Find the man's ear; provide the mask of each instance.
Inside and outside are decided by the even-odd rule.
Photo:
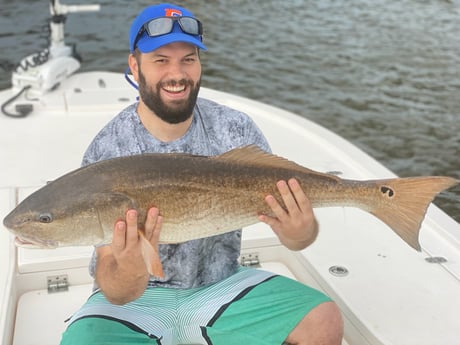
[[[133,54],[129,54],[128,59],[128,64],[131,72],[135,81],[138,82],[138,73],[139,69],[138,58]]]

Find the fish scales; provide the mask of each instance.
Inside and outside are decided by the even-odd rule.
[[[235,149],[217,157],[208,157],[183,154],[149,154],[112,159],[95,163],[69,173],[44,187],[24,200],[4,220],[5,226],[23,240],[45,247],[110,243],[114,224],[117,219],[123,219],[128,208],[137,208],[141,227],[147,211],[152,206],[158,207],[164,219],[160,240],[164,243],[175,243],[223,233],[258,222],[258,214],[272,214],[264,199],[269,193],[282,201],[276,187],[276,181],[297,178],[314,207],[337,206],[352,206],[359,207],[379,218],[387,224],[412,247],[419,250],[418,233],[427,207],[437,193],[460,182],[450,177],[424,177],[363,181],[341,179],[336,176],[313,171],[280,157],[266,153],[254,146]]]
[[[264,169],[238,165],[234,162],[222,162],[211,158],[184,156],[162,156],[147,156],[137,162],[141,165],[133,169],[133,176],[143,174],[145,165],[149,166],[149,160],[160,161],[168,163],[156,165],[153,177],[151,171],[145,176],[137,179],[146,182],[141,184],[133,184],[126,180],[115,188],[117,192],[129,195],[131,199],[136,200],[138,210],[145,210],[152,206],[158,207],[164,219],[161,241],[171,243],[183,241],[222,233],[257,222],[257,214],[270,212],[263,198],[268,194],[277,194],[275,187],[275,176],[280,174],[270,174]],[[176,172],[171,176],[171,169]],[[140,218],[144,218],[144,212]]]
[[[164,219],[160,242],[173,243],[219,234],[255,223],[259,214],[272,214],[264,200],[266,195],[271,194],[280,198],[275,185],[276,181],[293,177],[292,170],[284,168],[272,168],[250,162],[244,165],[232,161],[228,162],[209,158],[184,156],[186,157],[175,157],[173,169],[179,171],[173,178],[170,174],[171,166],[167,165],[168,178],[167,186],[160,183],[141,185],[134,189],[128,184],[124,190],[117,190],[125,194],[131,194],[133,199],[138,200],[138,209],[145,210],[152,206],[158,207]],[[316,184],[322,186],[337,180],[328,176],[318,176]],[[295,175],[302,183],[312,178],[299,170]],[[154,179],[150,176],[141,180],[150,181]],[[163,173],[163,169],[159,167],[155,171]],[[154,180],[161,181],[157,175]]]

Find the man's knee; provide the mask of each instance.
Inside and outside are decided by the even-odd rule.
[[[325,302],[312,309],[299,323],[288,336],[286,340],[286,344],[299,345],[314,345],[318,344],[331,345],[340,345],[343,337],[343,320],[339,307],[333,302]]]

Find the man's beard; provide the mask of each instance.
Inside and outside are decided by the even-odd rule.
[[[201,80],[197,81],[196,86],[193,81],[184,79],[177,81],[171,81],[164,83],[157,83],[155,92],[154,87],[149,87],[142,72],[139,69],[139,90],[140,96],[145,105],[160,118],[164,121],[171,124],[176,124],[181,123],[187,120],[192,116],[200,88]],[[161,88],[166,85],[186,85],[190,90],[188,99],[175,101],[170,105],[165,104],[161,98],[160,94]]]

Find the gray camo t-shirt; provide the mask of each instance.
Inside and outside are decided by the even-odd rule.
[[[269,152],[270,148],[265,138],[257,126],[246,114],[208,100],[199,98],[195,107],[192,124],[184,136],[171,142],[161,142],[148,132],[141,122],[136,110],[137,104],[132,104],[121,112],[100,131],[89,146],[83,158],[82,166],[102,160],[123,156],[154,152],[163,153],[180,152],[206,156],[217,155],[238,147],[254,144]],[[150,278],[149,287],[156,286],[178,288],[190,288],[204,286],[224,279],[235,272],[238,266],[241,242],[241,229],[228,233],[178,244],[161,244],[159,250],[165,276],[163,279]],[[94,275],[96,258],[94,254],[90,266],[90,272]]]

